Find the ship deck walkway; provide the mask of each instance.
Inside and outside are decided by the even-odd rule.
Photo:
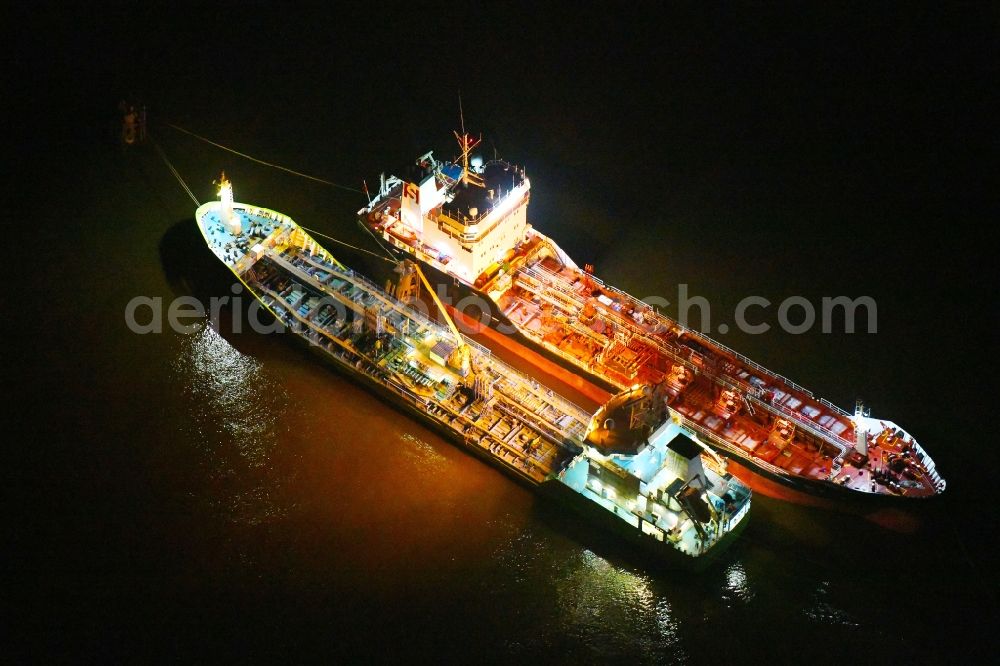
[[[832,481],[869,492],[897,492],[922,493],[944,486],[934,470],[914,463],[907,468],[910,479],[879,473],[878,451],[872,452],[870,463],[861,470],[851,464],[855,428],[851,414],[704,335],[688,329],[645,304],[573,266],[562,265],[556,257],[538,255],[511,273],[509,289],[491,294],[505,315],[528,337],[571,364],[624,389],[637,383],[659,383],[677,365],[716,387],[709,396],[686,396],[678,409],[683,417],[710,433],[721,448],[752,460],[777,474]],[[786,419],[795,425],[794,440],[781,447],[768,441],[769,428],[780,419]],[[737,414],[712,414],[713,398],[724,389],[737,393]],[[908,489],[891,487],[902,482]]]
[[[296,246],[265,251],[264,256],[300,288],[308,287],[310,294],[303,293],[291,301],[268,288],[268,293],[272,298],[279,297],[286,309],[305,325],[320,329],[314,320],[316,296],[330,297],[341,303],[358,317],[363,317],[370,306],[376,303],[382,307],[381,314],[391,312],[397,315],[396,321],[413,321],[405,333],[386,323],[387,330],[407,341],[408,345],[422,354],[421,363],[435,364],[426,353],[430,346],[425,340],[451,336],[450,332],[376,289],[362,278],[340,268],[318,255],[309,255]],[[473,349],[473,364],[477,374],[488,383],[495,407],[535,430],[553,445],[578,444],[584,436],[589,414],[490,355],[488,351],[476,345]],[[439,366],[439,374],[448,374],[453,383],[458,384],[462,379],[446,366]],[[510,449],[510,441],[500,443]]]

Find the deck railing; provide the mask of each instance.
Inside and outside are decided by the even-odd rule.
[[[763,366],[735,350],[707,335],[689,328],[662,314],[647,304],[615,287],[607,285],[597,278],[591,277],[594,281],[630,305],[633,309],[638,308],[649,309],[658,321],[668,326],[675,326],[685,333],[704,340],[738,360],[743,364],[770,378],[778,381],[811,399],[815,399],[813,393],[789,379]],[[829,406],[839,411],[844,411],[830,404]]]
[[[800,413],[781,404],[772,404],[764,401],[756,397],[752,397],[756,402],[768,410],[780,412],[787,416],[792,417],[796,424],[809,432],[815,436],[829,442],[840,449],[841,456],[846,450],[841,443],[850,444],[851,440],[809,419]]]
[[[669,318],[629,294],[606,284],[598,278],[590,276],[593,281],[607,291],[612,293],[624,304],[629,306],[634,310],[650,311],[658,322],[669,327],[677,327],[683,332],[704,340],[728,354],[746,366],[774,381],[778,381],[803,396],[819,403],[839,416],[850,417],[850,413],[825,399],[816,397],[812,392],[785,377],[770,370],[727,346],[708,336],[692,330]],[[850,442],[843,435],[817,423],[805,415],[780,405],[775,405],[783,412],[792,417],[796,422],[824,439],[832,437],[835,442]],[[580,295],[564,277],[537,263],[528,269],[542,275],[560,291],[574,293],[578,299]],[[633,329],[646,340],[652,341],[658,350],[675,360],[691,367],[691,364],[669,349],[658,340],[636,325]],[[759,393],[748,386],[740,387],[762,402]],[[622,319],[627,319],[627,315],[622,315]]]
[[[689,418],[683,414],[675,410],[671,410],[681,422],[682,425],[691,429],[705,437],[713,441],[724,449],[742,457],[748,457],[752,458],[754,463],[765,469],[781,476],[790,476],[787,471],[762,459],[755,457],[751,453],[732,443],[727,441],[720,436]]]
[[[328,261],[324,261],[323,265],[325,269],[346,279],[365,291],[369,292],[389,305],[398,312],[441,337],[452,337],[450,330],[417,310],[403,303],[384,291],[367,278],[349,268],[343,269]],[[511,381],[533,387],[539,383],[491,354],[488,348],[463,335],[463,342],[490,362],[490,367],[507,377]],[[542,398],[547,402],[586,426],[589,422],[590,414],[571,401],[560,395],[553,393]]]

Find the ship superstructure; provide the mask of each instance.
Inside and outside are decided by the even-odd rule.
[[[492,300],[499,315],[524,337],[566,367],[584,373],[612,392],[640,385],[656,385],[674,420],[717,450],[740,459],[760,474],[809,491],[923,497],[941,493],[946,485],[927,454],[910,434],[891,421],[871,418],[860,407],[852,414],[704,335],[687,328],[648,305],[596,278],[590,266],[581,269],[550,239],[526,222],[531,183],[522,169],[498,159],[485,164],[469,155],[477,143],[463,132],[457,136],[461,155],[453,161],[438,161],[429,152],[419,159],[411,176],[384,178],[378,196],[359,212],[359,220],[397,249]]]
[[[288,216],[266,208],[234,202],[230,181],[222,177],[219,200],[200,206],[195,217],[210,249],[279,321],[328,361],[474,453],[657,553],[698,566],[713,558],[741,529],[750,504],[750,490],[726,471],[701,442],[685,449],[703,474],[692,479],[670,466],[662,452],[679,434],[664,413],[644,422],[643,435],[656,434],[612,455],[594,442],[593,416],[491,355],[488,350],[431,320],[406,303],[406,271],[392,294],[341,264]],[[617,491],[603,480],[610,473],[635,492]]]

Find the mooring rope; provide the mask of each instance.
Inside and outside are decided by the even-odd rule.
[[[289,173],[348,191],[361,192],[361,190],[351,188],[320,178],[299,172],[286,167],[264,161],[218,143],[171,123],[164,123],[169,127],[217,147],[255,162],[284,171]],[[324,233],[299,225],[303,230],[354,250],[364,253],[393,264],[397,263],[390,253],[374,233],[365,226],[365,230],[369,233],[386,255],[383,256],[368,250],[343,241]],[[154,140],[153,145],[175,177],[196,205],[200,204],[180,175],[166,157],[159,145]]]
[[[392,259],[393,263],[397,263],[394,258],[392,254],[381,241],[367,225],[362,223],[361,225],[368,233],[376,243],[383,251],[387,258]]]
[[[364,253],[392,264],[398,263],[396,261],[365,249],[345,242],[323,233],[298,225],[301,228],[305,231],[311,234],[317,235],[339,244]]]
[[[155,149],[168,168],[177,180],[180,185],[196,205],[200,207],[200,203],[179,173],[169,160],[162,149],[156,141],[151,139],[151,141]]]
[[[254,162],[283,171],[298,176],[344,190],[352,192],[363,193],[362,190],[346,186],[321,178],[304,173],[270,162],[257,158],[209,139],[196,133],[168,122],[164,122],[165,125],[183,133],[187,134],[199,140]]]

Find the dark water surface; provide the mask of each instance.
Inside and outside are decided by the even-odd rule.
[[[5,342],[12,399],[9,491],[14,491],[12,618],[25,627],[16,656],[335,659],[346,654],[427,653],[441,657],[565,660],[907,662],[990,654],[995,623],[995,390],[989,381],[996,338],[984,208],[996,200],[985,186],[982,119],[978,53],[954,44],[942,16],[870,17],[853,25],[803,19],[791,36],[749,18],[721,33],[702,19],[703,39],[659,16],[663,30],[641,30],[617,19],[555,29],[555,39],[484,37],[466,65],[432,34],[385,54],[366,40],[252,16],[237,34],[181,30],[132,33],[127,19],[69,42],[54,78],[64,85],[33,98],[59,107],[25,159],[27,216],[9,221],[8,248],[29,265],[9,282],[5,312],[26,312]],[[528,490],[470,457],[278,336],[232,332],[230,309],[218,329],[139,336],[125,328],[124,307],[132,297],[226,296],[231,280],[204,247],[193,220],[194,206],[150,147],[123,151],[110,140],[118,98],[133,91],[151,104],[152,134],[202,202],[222,168],[233,177],[237,199],[284,211],[303,225],[372,249],[352,218],[364,198],[247,162],[163,126],[169,120],[250,153],[354,187],[433,148],[450,157],[458,87],[463,89],[466,122],[533,178],[530,221],[608,281],[636,295],[675,299],[678,282],[712,302],[713,331],[743,296],[872,296],[878,303],[878,334],[719,335],[720,340],[843,406],[864,395],[876,416],[894,419],[922,441],[950,485],[938,502],[901,503],[899,513],[828,511],[756,496],[746,535],[720,565],[700,575],[664,570],[546,506]],[[362,267],[367,259],[331,245],[334,254]],[[341,18],[335,26],[364,26],[363,17]]]

